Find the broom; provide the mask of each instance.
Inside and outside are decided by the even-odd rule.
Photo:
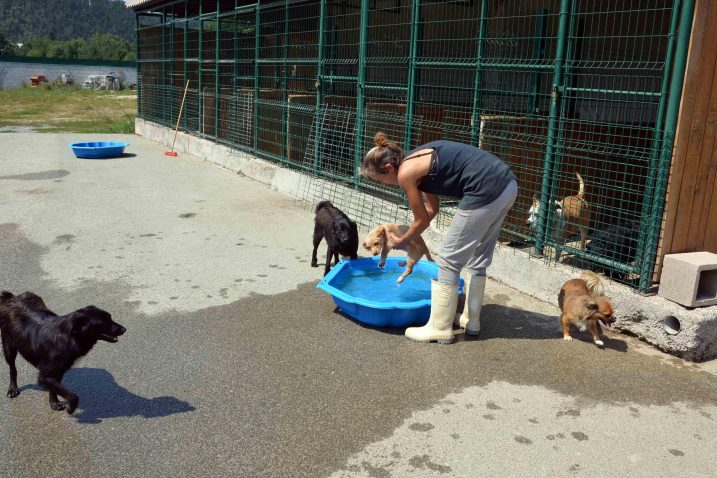
[[[172,144],[170,150],[165,152],[164,154],[170,156],[177,157],[177,153],[173,151],[178,131],[180,120],[182,115],[183,107],[185,100],[189,84],[189,80],[188,80],[185,87],[183,96],[179,112],[175,129],[175,133]]]

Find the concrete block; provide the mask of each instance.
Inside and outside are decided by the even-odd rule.
[[[690,309],[659,296],[644,296],[624,285],[606,279],[605,292],[613,303],[616,321],[613,325],[615,329],[637,337],[663,351],[688,360],[699,362],[717,358],[717,306],[703,307]],[[495,252],[492,264],[487,272],[489,276],[534,297],[556,305],[559,289],[565,281],[579,276],[580,271],[561,263],[547,266],[543,260],[530,255],[527,251],[500,245]],[[558,316],[556,315],[556,336],[558,336]]]
[[[706,252],[696,252],[665,255],[658,295],[687,307],[697,307],[713,305],[717,305],[717,254]]]

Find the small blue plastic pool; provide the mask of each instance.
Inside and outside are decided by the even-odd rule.
[[[73,151],[76,157],[81,158],[94,159],[109,158],[122,156],[124,149],[130,144],[125,142],[108,142],[101,141],[97,142],[85,142],[73,143],[68,145]]]
[[[421,260],[399,286],[396,281],[406,268],[398,265],[406,257],[388,257],[384,268],[378,268],[379,256],[352,260],[343,260],[338,264],[318,283],[317,288],[325,291],[331,295],[335,303],[343,313],[367,325],[379,327],[406,327],[414,325],[425,325],[430,315],[431,281],[438,276],[438,266],[434,263]]]

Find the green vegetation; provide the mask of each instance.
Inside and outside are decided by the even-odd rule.
[[[10,42],[10,41],[6,39],[2,32],[0,32],[0,56],[5,55],[10,55],[15,54],[16,49],[15,45]]]
[[[0,30],[8,40],[14,43],[24,43],[35,37],[46,37],[56,40],[69,40],[77,38],[89,39],[96,33],[112,34],[131,42],[135,39],[135,23],[133,10],[126,8],[123,1],[117,0],[44,0],[40,2],[34,2],[23,0],[0,0]]]
[[[135,47],[127,41],[115,35],[97,33],[88,40],[81,38],[69,40],[53,40],[48,37],[37,37],[29,40],[20,47],[11,46],[8,54],[33,57],[79,59],[113,60],[120,61],[135,61]]]
[[[0,55],[11,55],[53,58],[112,60],[121,61],[133,61],[135,57],[135,26],[134,13],[124,6],[124,2],[117,0],[44,0],[40,8],[36,2],[29,2],[22,0],[0,0]]]
[[[55,86],[49,84],[34,88],[27,87],[0,91],[0,128],[7,130],[15,128],[32,128],[39,132],[110,133],[133,133],[136,113],[136,92],[131,90],[111,91],[98,91],[84,90],[74,86]]]

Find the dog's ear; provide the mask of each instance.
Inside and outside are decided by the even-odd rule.
[[[87,336],[91,329],[99,323],[100,323],[102,319],[101,315],[105,312],[94,306],[90,305],[77,310],[70,315],[71,331],[72,335],[76,337],[82,337]]]
[[[588,313],[589,314],[591,314],[597,311],[598,311],[598,305],[596,301],[591,299],[587,301],[586,301],[584,306]]]
[[[80,309],[73,312],[70,316],[70,320],[71,334],[75,337],[83,337],[87,335],[89,330],[91,326],[91,315],[87,309],[89,309],[87,307]]]

